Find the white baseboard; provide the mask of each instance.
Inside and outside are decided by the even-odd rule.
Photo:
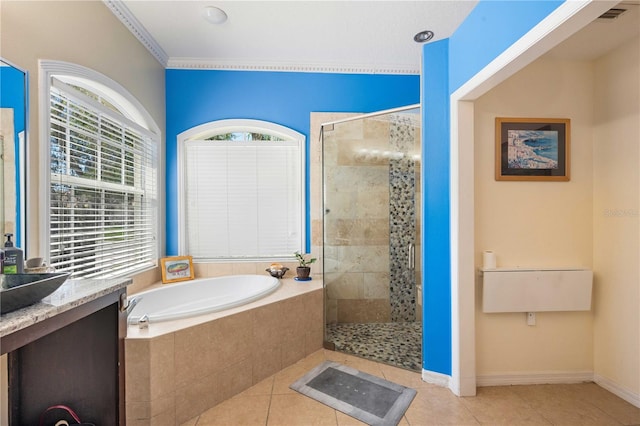
[[[640,394],[622,386],[607,377],[601,376],[590,371],[569,371],[563,372],[554,371],[550,372],[516,373],[518,372],[477,376],[475,384],[479,387],[517,385],[546,384],[566,384],[588,382],[593,382],[617,396],[635,406],[640,408]],[[452,383],[450,376],[422,369],[422,380],[428,383],[444,387],[451,388]]]
[[[450,388],[450,383],[451,377],[447,375],[440,373],[430,371],[422,369],[422,380],[428,383],[443,387]]]
[[[595,374],[593,381],[600,386],[633,405],[640,408],[640,394],[634,392],[616,383],[610,379],[606,377]]]
[[[594,373],[591,371],[568,371],[564,372],[552,371],[551,372],[511,373],[507,373],[491,375],[483,375],[477,376],[476,383],[478,387],[487,386],[526,385],[531,384],[560,384],[571,383],[590,382],[594,380]]]

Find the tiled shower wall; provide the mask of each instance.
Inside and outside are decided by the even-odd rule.
[[[327,212],[324,216],[324,281],[326,288],[326,322],[331,323],[363,323],[416,320],[415,282],[409,286],[400,284],[401,277],[393,278],[391,274],[410,275],[415,273],[407,268],[408,239],[402,235],[407,232],[407,221],[413,223],[409,226],[412,236],[417,232],[415,195],[419,188],[419,164],[408,159],[420,152],[419,131],[406,123],[394,125],[393,130],[388,121],[368,119],[336,124],[334,130],[325,134],[324,161],[325,190],[332,195],[325,200]],[[392,153],[405,152],[404,159],[390,159]],[[390,228],[396,228],[393,244],[390,249]],[[392,132],[398,140],[393,147],[388,144]],[[406,209],[412,209],[413,213],[406,216]],[[390,210],[390,193],[393,199]],[[401,215],[401,221],[393,217]]]
[[[406,116],[399,115],[391,117],[389,142],[393,153],[389,161],[390,200],[389,211],[390,232],[389,236],[390,254],[390,298],[391,322],[410,322],[416,320],[416,288],[415,257],[414,248],[417,240],[416,225],[416,159],[412,155],[416,139],[416,129],[412,120]]]
[[[335,312],[335,322],[388,322],[390,318],[389,289],[389,219],[388,215],[389,189],[388,159],[371,153],[375,150],[384,151],[388,148],[389,126],[384,122],[359,120],[335,125],[334,130],[325,134],[324,161],[325,192],[333,195],[325,198],[325,211],[324,280],[327,291],[327,302],[331,311]]]

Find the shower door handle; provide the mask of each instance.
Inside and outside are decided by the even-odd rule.
[[[411,270],[415,268],[415,247],[413,243],[409,243],[408,248],[408,268],[411,269]]]

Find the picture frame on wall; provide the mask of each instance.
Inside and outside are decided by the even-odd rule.
[[[195,277],[193,265],[192,256],[177,256],[173,257],[161,258],[161,267],[162,281],[164,284],[169,283],[191,280]]]
[[[570,119],[562,118],[515,118],[495,117],[495,179],[499,181],[570,181]]]

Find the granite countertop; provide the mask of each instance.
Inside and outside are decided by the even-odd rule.
[[[119,290],[133,282],[130,278],[115,278],[113,279],[94,279],[68,280],[52,294],[41,301],[30,306],[0,315],[0,338],[16,332],[84,304]]]

